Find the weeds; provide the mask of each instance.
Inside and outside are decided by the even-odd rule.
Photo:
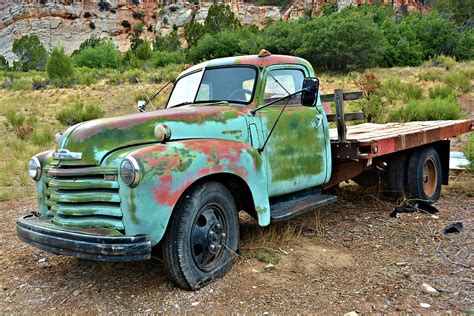
[[[66,107],[60,110],[56,115],[56,119],[62,124],[66,126],[74,125],[81,122],[103,117],[105,112],[99,107],[93,104],[85,104],[79,101],[71,106]]]
[[[427,72],[423,72],[417,75],[418,80],[425,81],[442,81],[443,77],[443,75],[441,72],[437,71],[425,71]]]
[[[440,97],[433,99],[429,99],[422,101],[412,100],[406,105],[392,112],[389,117],[389,120],[397,122],[402,121],[408,122],[409,121],[445,120],[453,120],[461,118],[462,114],[461,108],[457,102],[455,97],[452,96],[445,98]]]
[[[54,140],[54,134],[50,128],[49,127],[45,127],[45,128],[35,130],[32,135],[31,137],[31,141],[34,145],[41,146],[45,146],[52,145]]]
[[[453,90],[450,87],[444,86],[440,87],[429,88],[429,96],[431,99],[440,98],[448,98],[454,96],[455,96],[455,94]]]
[[[469,74],[465,72],[455,72],[449,74],[445,76],[443,80],[446,85],[451,88],[463,93],[466,93],[470,91],[470,85]]]
[[[468,140],[464,148],[463,147],[463,152],[466,157],[469,161],[469,166],[468,164],[467,168],[470,172],[474,174],[474,133],[470,133],[468,137]]]
[[[6,120],[7,126],[11,128],[17,137],[23,140],[29,139],[34,130],[34,127],[38,121],[36,117],[32,116],[27,117],[22,113],[11,109],[6,112]]]
[[[446,70],[450,70],[451,69],[456,65],[456,61],[455,58],[449,56],[439,55],[440,56],[436,56],[431,62],[434,66],[440,67],[444,67]]]

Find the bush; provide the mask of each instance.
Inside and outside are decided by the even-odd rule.
[[[366,70],[362,75],[356,82],[357,87],[364,91],[366,97],[369,98],[376,91],[381,87],[381,83],[379,79],[373,72]]]
[[[454,91],[450,88],[445,86],[441,87],[437,87],[431,88],[429,90],[429,96],[431,99],[440,98],[449,98],[455,96],[455,95]]]
[[[273,23],[266,27],[262,32],[259,45],[264,48],[275,54],[280,54],[295,55],[296,50],[302,46],[303,38],[304,34],[310,31],[310,27],[308,22],[303,20],[299,20],[297,21],[284,22],[282,21]]]
[[[130,49],[128,49],[123,55],[121,64],[124,69],[130,69],[139,68],[142,66],[142,62],[139,60],[137,58],[134,52]]]
[[[437,71],[425,71],[427,72],[423,72],[417,75],[417,77],[419,80],[428,81],[441,81],[443,78],[443,76],[441,72]]]
[[[156,68],[165,66],[171,64],[180,64],[185,63],[186,58],[184,54],[180,52],[176,52],[156,51],[158,52],[154,52],[152,57],[150,61],[151,65]]]
[[[451,96],[447,98],[440,97],[433,99],[429,99],[422,101],[412,100],[408,102],[408,104],[391,113],[389,120],[398,122],[401,121],[417,121],[440,120],[453,120],[461,118],[462,114],[461,108],[457,102],[455,97]]]
[[[131,29],[131,25],[128,20],[123,20],[121,23],[122,26],[127,29]]]
[[[54,142],[55,137],[53,132],[50,128],[46,127],[46,128],[39,129],[34,131],[31,136],[31,140],[34,145],[41,146],[45,146]]]
[[[181,44],[180,42],[178,33],[176,31],[172,31],[171,33],[166,36],[162,37],[163,36],[156,36],[156,37],[153,43],[153,49],[156,51],[169,51],[171,52],[176,51],[181,49]]]
[[[464,148],[463,147],[463,152],[466,157],[469,161],[468,169],[472,172],[474,172],[474,133],[470,133],[468,137],[468,140]]]
[[[32,87],[33,82],[32,82],[31,78],[21,78],[17,79],[14,79],[10,87],[10,89],[17,91],[25,91],[32,90],[33,86]]]
[[[82,102],[77,102],[70,106],[64,108],[58,111],[56,115],[56,119],[62,124],[66,126],[70,126],[81,122],[103,117],[105,112],[99,107],[95,105],[91,104],[86,104],[86,105]]]
[[[17,137],[23,140],[29,139],[32,134],[34,130],[34,126],[35,126],[37,122],[37,118],[35,116],[31,116],[27,117],[22,113],[12,109],[11,109],[6,112],[5,118],[6,116],[6,122],[7,126],[11,128]]]
[[[0,55],[0,70],[4,70],[9,69],[9,65],[6,59],[3,55]]]
[[[144,12],[140,11],[136,11],[132,13],[133,18],[137,20],[143,20],[144,16],[145,16]]]
[[[443,67],[447,70],[449,70],[455,66],[456,64],[456,60],[452,57],[442,55],[438,55],[440,56],[436,56],[432,61],[432,65],[440,67],[439,66]]]
[[[83,16],[84,18],[88,18],[92,17],[92,14],[90,12],[86,11],[86,13],[85,11]]]
[[[361,69],[369,67],[376,66],[384,53],[385,47],[385,40],[383,34],[372,20],[355,12],[348,11],[328,16],[321,16],[315,19],[310,22],[311,30],[304,35],[303,40],[302,47],[296,50],[296,55],[301,55],[307,59],[316,67],[331,70],[344,71],[356,69]]]
[[[96,28],[95,23],[91,21],[90,23],[89,21],[89,25],[90,29],[94,30]]]
[[[93,47],[87,47],[77,52],[73,57],[75,64],[80,67],[97,68],[118,68],[120,61],[121,54],[118,49],[111,41],[105,41]]]
[[[136,48],[134,53],[137,58],[144,61],[149,60],[147,59],[151,58],[153,52],[152,51],[150,42],[146,41],[148,40],[143,40]]]
[[[72,78],[74,74],[74,69],[72,59],[65,53],[63,48],[54,47],[52,51],[46,65],[46,69],[48,77],[53,83],[59,86],[67,85],[71,83]]]
[[[446,75],[443,80],[446,85],[451,88],[461,92],[466,93],[470,91],[470,82],[468,74],[464,72],[457,72]]]
[[[106,1],[102,0],[101,0],[98,2],[99,10],[102,11],[109,11],[111,7],[110,3]]]
[[[20,38],[15,40],[13,44],[12,51],[18,56],[19,60],[19,66],[22,71],[35,70],[44,70],[47,56],[46,50],[39,40],[38,36],[34,35],[25,35]]]
[[[188,58],[194,62],[198,62],[204,60],[222,57],[232,56],[253,53],[258,53],[257,37],[254,33],[247,29],[240,29],[242,30],[230,31],[224,31],[213,35],[207,34],[200,40],[198,42],[196,46],[190,48],[188,52]]]

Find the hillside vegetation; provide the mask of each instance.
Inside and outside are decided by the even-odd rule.
[[[412,14],[397,17],[390,7],[378,6],[351,7],[338,12],[328,9],[319,16],[303,18],[297,21],[270,24],[262,30],[242,27],[227,6],[218,3],[211,7],[203,25],[193,20],[186,25],[185,34],[189,47],[182,49],[177,32],[150,41],[141,37],[144,25],[134,24],[130,39],[132,48],[123,54],[107,39],[92,37],[84,42],[70,57],[60,48],[54,48],[49,55],[35,35],[25,36],[16,40],[13,47],[19,59],[11,66],[0,55],[0,136],[0,145],[4,150],[0,160],[0,200],[32,195],[31,181],[26,174],[26,164],[33,154],[54,147],[54,134],[68,126],[85,120],[134,112],[136,101],[145,97],[137,81],[151,94],[182,71],[186,62],[196,63],[205,59],[236,55],[257,53],[263,47],[274,53],[295,55],[307,58],[317,70],[323,93],[331,93],[336,87],[346,90],[364,90],[367,99],[350,104],[349,110],[363,110],[369,122],[453,119],[474,116],[472,84],[474,73],[473,53],[474,34],[471,28],[442,12],[433,11],[426,15]],[[159,108],[163,107],[169,90],[165,90],[153,104]]]

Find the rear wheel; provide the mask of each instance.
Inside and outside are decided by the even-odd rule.
[[[427,147],[414,152],[410,158],[408,173],[408,185],[410,197],[425,200],[431,202],[435,202],[440,199],[441,189],[441,162],[437,151],[432,147]]]
[[[399,199],[404,197],[407,193],[407,179],[408,159],[408,155],[405,153],[399,153],[388,161],[387,171],[385,174],[385,178],[383,182],[384,188],[384,196],[390,199]]]
[[[195,290],[205,285],[214,279],[223,275],[229,271],[234,261],[233,252],[237,251],[239,242],[239,225],[237,209],[232,195],[225,186],[217,182],[207,182],[196,186],[181,200],[177,207],[169,225],[168,230],[163,242],[163,257],[167,271],[171,279],[182,288],[190,290]]]

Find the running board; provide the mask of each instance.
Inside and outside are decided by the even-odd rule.
[[[271,203],[270,207],[271,211],[271,219],[273,222],[278,221],[282,221],[298,216],[302,214],[316,209],[336,201],[337,197],[333,195],[316,194],[314,195],[308,195],[292,199],[286,200],[281,200],[274,203]]]

